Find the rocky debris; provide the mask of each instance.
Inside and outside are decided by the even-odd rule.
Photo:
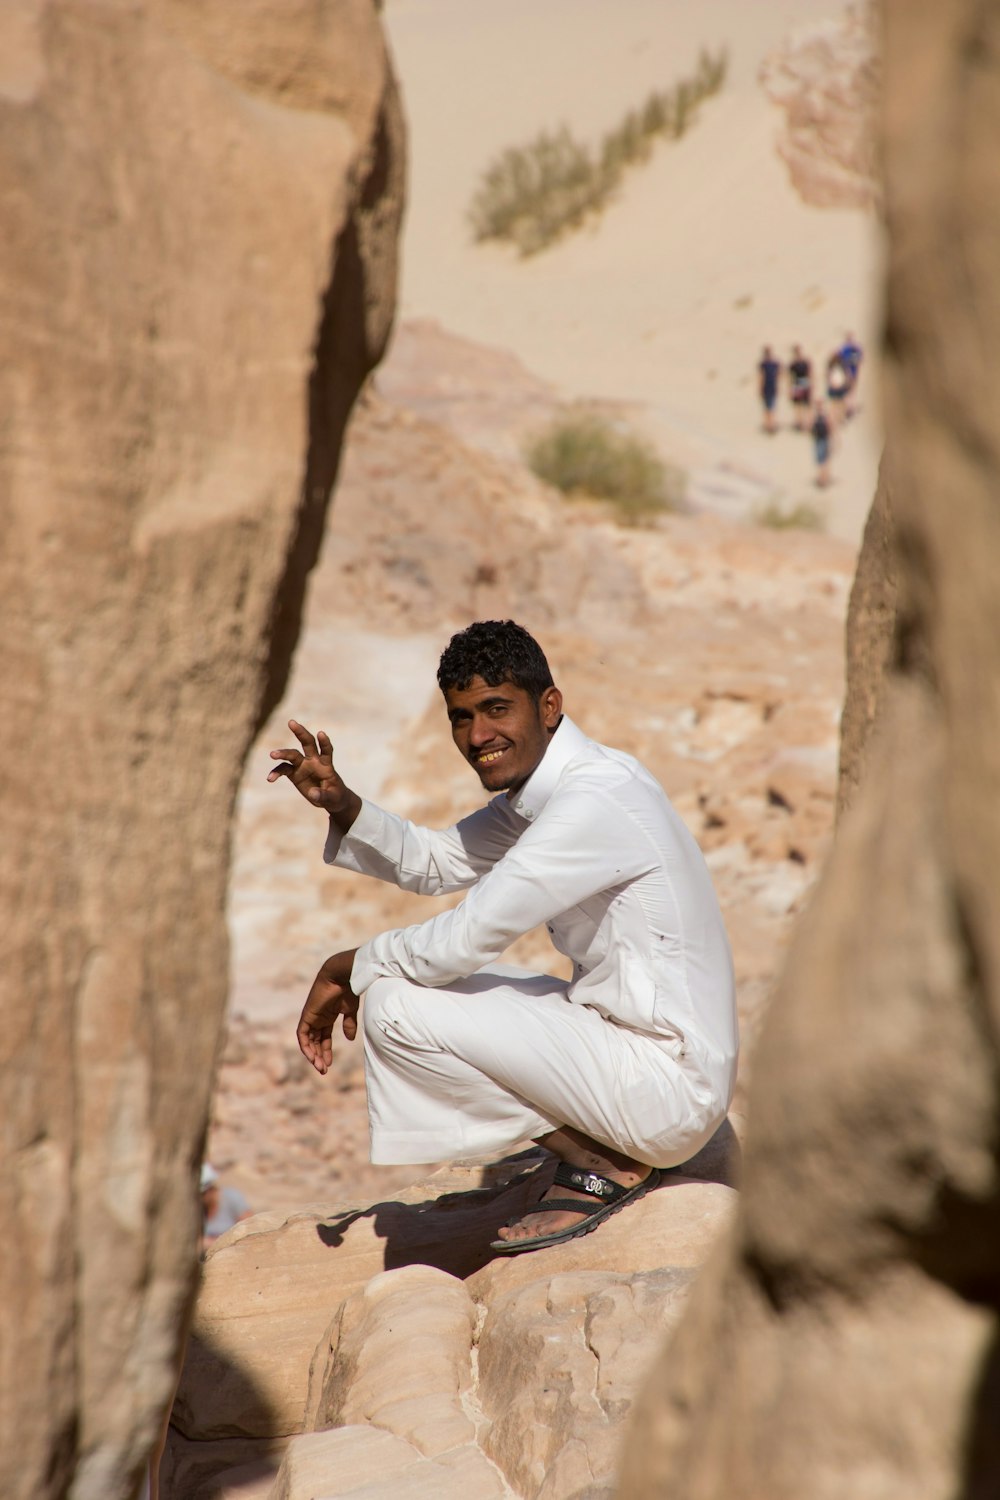
[[[784,47],[764,61],[759,78],[769,97],[785,111],[785,124],[777,149],[787,164],[793,183],[805,202],[820,207],[867,207],[878,201],[880,194],[876,147],[881,71],[876,49],[877,19],[870,0],[848,6],[840,18],[799,30]]]
[[[4,1130],[0,1299],[8,1314],[0,1373],[0,1494],[110,1500],[133,1496],[174,1382],[174,1359],[196,1276],[197,1176],[228,976],[225,916],[231,817],[244,751],[282,689],[352,400],[384,345],[393,308],[402,160],[397,100],[372,0],[324,0],[296,7],[260,0],[234,21],[224,0],[51,1],[0,7],[0,190],[5,206],[0,262],[5,334],[0,448],[2,717],[35,747],[12,758],[4,778],[0,881],[7,941],[2,976]]]
[[[537,1495],[547,1500],[578,1493],[584,1482],[603,1492],[610,1486],[622,1422],[665,1331],[675,1325],[696,1273],[733,1212],[739,1148],[728,1123],[684,1170],[666,1174],[660,1188],[589,1235],[530,1255],[497,1258],[489,1247],[498,1227],[521,1210],[551,1178],[554,1160],[536,1148],[500,1163],[456,1163],[384,1201],[258,1217],[236,1226],[208,1253],[161,1479],[165,1499],[223,1495],[246,1473],[273,1499],[350,1493],[349,1474],[394,1483],[399,1496],[448,1495]],[[385,1453],[389,1471],[376,1467]]]
[[[755,1063],[744,1192],[735,1235],[699,1281],[687,1313],[640,1402],[620,1483],[629,1500],[766,1494],[772,1500],[907,1496],[911,1500],[999,1494],[1000,1160],[1000,627],[997,403],[1000,397],[1000,226],[994,133],[1000,110],[1000,80],[984,12],[970,0],[934,7],[886,0],[883,154],[889,236],[886,382],[893,546],[879,523],[866,534],[861,608],[851,615],[856,788],[763,1029]]]

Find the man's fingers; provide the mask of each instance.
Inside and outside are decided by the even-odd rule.
[[[325,731],[320,730],[317,735],[317,739],[321,758],[328,759],[332,765],[333,746],[328,736]]]
[[[343,1019],[343,1032],[346,1039],[352,1041],[356,1038],[357,1032],[357,1019],[355,1014],[344,1014]]]
[[[318,757],[319,753],[314,736],[307,728],[296,721],[290,720],[288,726],[299,741],[306,755]]]
[[[268,774],[266,779],[270,782],[274,782],[281,777],[293,777],[297,767],[294,763],[284,762],[273,768]]]
[[[322,1032],[317,1032],[310,1024],[300,1022],[296,1035],[300,1051],[317,1071],[324,1076],[332,1063],[332,1045],[329,1033],[324,1037]]]

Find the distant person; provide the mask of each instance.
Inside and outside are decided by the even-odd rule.
[[[781,366],[774,356],[770,346],[765,346],[762,351],[762,356],[758,366],[759,380],[759,394],[764,410],[764,430],[769,433],[776,433],[777,427],[775,414]]]
[[[844,341],[837,353],[848,375],[849,383],[844,405],[844,413],[846,417],[852,417],[857,409],[857,388],[863,355],[862,347],[856,342],[852,333],[847,332]]]
[[[793,409],[794,428],[798,431],[805,431],[809,424],[809,411],[812,400],[812,368],[810,360],[805,356],[800,345],[796,344],[792,349],[792,358],[788,366],[789,394]]]
[[[827,363],[826,376],[826,395],[829,406],[829,420],[833,426],[839,425],[845,414],[846,403],[851,386],[851,377],[839,350],[831,355]]]
[[[202,1248],[206,1248],[236,1223],[251,1217],[251,1209],[243,1194],[237,1188],[220,1184],[218,1174],[212,1165],[207,1162],[202,1165],[200,1183],[203,1219]]]
[[[831,484],[830,459],[832,436],[831,424],[824,403],[820,402],[816,405],[811,428],[814,445],[815,461],[817,466],[816,481],[817,485],[824,488]]]

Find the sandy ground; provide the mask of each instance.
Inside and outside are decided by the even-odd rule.
[[[783,118],[758,83],[759,63],[791,34],[840,15],[832,0],[507,0],[387,0],[384,16],[403,91],[410,136],[411,180],[403,249],[402,317],[436,318],[448,330],[512,351],[564,396],[625,401],[666,454],[688,469],[692,496],[700,505],[739,516],[772,499],[785,506],[807,501],[824,508],[830,532],[857,541],[871,500],[880,443],[876,382],[869,358],[862,413],[843,433],[835,458],[835,484],[825,497],[817,494],[809,439],[784,429],[774,438],[761,432],[754,373],[761,346],[770,342],[784,359],[795,340],[822,362],[850,328],[870,353],[878,346],[880,235],[873,213],[807,207],[794,189],[775,145]],[[467,207],[484,169],[498,152],[563,122],[591,143],[655,88],[665,88],[691,69],[700,47],[729,49],[728,82],[680,143],[660,145],[647,165],[630,173],[614,205],[595,223],[528,261],[497,245],[474,245],[466,220]]]

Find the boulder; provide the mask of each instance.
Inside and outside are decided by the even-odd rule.
[[[922,6],[885,0],[884,163],[889,235],[886,384],[895,576],[881,578],[882,641],[849,654],[854,666],[874,663],[874,729],[857,740],[859,777],[823,877],[795,941],[759,1045],[751,1094],[743,1196],[733,1235],[699,1281],[684,1318],[637,1404],[618,1491],[629,1500],[707,1500],[718,1495],[927,1500],[1000,1494],[1000,1143],[1000,591],[997,587],[1000,364],[1000,218],[994,138],[1000,119],[997,11],[965,0]],[[878,525],[867,533],[861,573],[885,554]]]
[[[0,19],[0,188],[5,206],[0,271],[6,302],[0,465],[0,713],[20,744],[3,781],[0,874],[6,941],[2,978],[4,1128],[0,1201],[7,1246],[0,1270],[0,1301],[19,1310],[0,1352],[0,1494],[112,1499],[133,1494],[174,1385],[179,1337],[195,1286],[199,1210],[196,1185],[227,983],[226,897],[231,817],[244,753],[284,682],[353,398],[386,342],[393,308],[396,229],[401,206],[401,132],[394,88],[372,0],[259,1],[234,21],[224,0],[52,0],[4,7]],[[45,722],[50,748],[34,744]]]
[[[667,1172],[662,1186],[585,1236],[526,1255],[499,1258],[489,1247],[499,1225],[517,1214],[551,1176],[554,1158],[535,1149],[500,1163],[453,1164],[387,1202],[298,1214],[282,1222],[262,1216],[236,1226],[209,1254],[174,1412],[169,1454],[199,1495],[221,1494],[254,1459],[288,1445],[273,1495],[305,1500],[313,1483],[324,1494],[348,1493],[347,1475],[376,1460],[372,1434],[389,1434],[398,1495],[474,1495],[537,1494],[551,1500],[577,1493],[581,1475],[608,1489],[625,1413],[665,1330],[675,1323],[699,1268],[734,1213],[736,1165],[739,1145],[728,1122],[689,1166],[703,1177]],[[220,1471],[217,1458],[225,1450],[232,1468]],[[187,1496],[164,1485],[165,1500]],[[205,1452],[206,1471],[199,1474],[197,1449]]]

